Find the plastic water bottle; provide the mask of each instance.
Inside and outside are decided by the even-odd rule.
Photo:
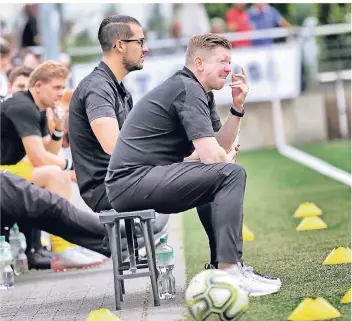
[[[156,262],[158,270],[158,281],[157,279],[158,287],[158,292],[160,300],[170,299],[175,297],[176,290],[175,285],[175,278],[172,273],[174,266],[174,253],[172,248],[167,243],[167,238],[160,238],[161,243],[156,249]]]
[[[0,235],[0,248],[4,248],[10,250],[11,252],[10,248],[10,244],[7,242],[6,241],[5,236]]]
[[[19,228],[17,224],[14,224],[13,228],[10,231],[10,238],[9,236],[10,243],[13,259],[13,263],[14,271],[15,275],[19,275],[28,272],[28,260],[26,255],[25,252],[27,246],[25,237],[23,233],[19,232]]]
[[[0,290],[5,289],[12,288],[14,285],[14,273],[12,269],[10,264],[12,259],[12,256],[9,248],[7,247],[0,247]]]

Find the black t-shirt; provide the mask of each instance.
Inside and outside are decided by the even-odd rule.
[[[153,166],[160,165],[166,165],[182,161],[194,151],[193,140],[203,137],[214,137],[216,132],[221,128],[221,122],[216,110],[213,93],[206,93],[202,86],[190,70],[184,66],[184,69],[178,72],[145,95],[134,107],[126,120],[110,160],[106,181],[108,186],[119,180],[120,191],[114,191],[112,197],[116,196],[123,191],[125,182],[131,185],[135,182]]]
[[[22,36],[22,47],[38,46],[37,45],[35,41],[35,37],[38,35],[37,20],[35,17],[29,17],[23,31]]]
[[[119,84],[111,70],[104,62],[100,62],[99,66],[94,69],[91,73],[82,80],[74,92],[70,103],[69,112],[69,129],[70,145],[76,173],[80,193],[85,202],[94,209],[99,201],[105,193],[105,185],[104,181],[109,163],[110,157],[102,148],[99,142],[91,128],[90,123],[94,120],[103,117],[108,117],[117,118],[120,130],[133,104],[132,97],[128,91],[124,88],[123,83]]]
[[[35,103],[30,92],[26,91],[27,92],[18,92],[12,97],[3,102],[0,107],[1,111],[1,165],[13,165],[19,162],[26,154],[22,141],[22,138],[29,136],[37,136],[44,137],[49,135],[47,120],[45,111],[41,112]]]

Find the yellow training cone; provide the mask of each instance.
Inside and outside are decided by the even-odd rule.
[[[341,303],[351,303],[352,301],[352,297],[351,288],[350,288],[343,297],[340,302]]]
[[[310,202],[306,202],[301,204],[300,205],[295,212],[294,215],[295,218],[308,217],[317,216],[322,214],[322,210],[316,205],[315,204]]]
[[[309,312],[310,314],[310,306],[313,301],[314,300],[310,298],[306,298],[295,308],[293,312],[289,315],[288,320],[297,321],[313,320],[310,317]]]
[[[340,312],[336,309],[328,302],[324,298],[320,297],[316,299],[307,298],[302,301],[290,315],[287,320],[298,321],[307,321],[326,320],[339,317],[341,316]]]
[[[328,256],[323,263],[324,265],[331,264],[338,264],[351,263],[351,251],[349,248],[339,247],[334,249],[333,249],[331,253]]]
[[[243,240],[246,241],[250,241],[254,240],[254,235],[248,227],[244,224],[243,225],[242,233],[243,235]]]
[[[303,219],[296,229],[297,231],[314,230],[319,229],[323,229],[327,228],[327,226],[325,222],[323,220],[316,216],[312,217],[307,217]]]
[[[341,316],[341,313],[335,308],[327,301],[323,298],[322,297],[318,297],[313,304],[314,305],[314,309],[316,312],[316,319],[314,320],[326,320],[334,318],[337,318]]]
[[[110,311],[111,310],[105,309],[98,309],[100,310],[95,310],[91,311],[85,321],[121,321],[121,319]]]

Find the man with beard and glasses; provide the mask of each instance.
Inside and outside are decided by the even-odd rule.
[[[98,37],[103,53],[103,59],[96,68],[80,82],[73,94],[69,109],[69,133],[71,150],[76,172],[77,181],[82,198],[93,211],[98,213],[103,210],[108,210],[112,208],[108,200],[104,182],[110,158],[119,134],[127,115],[133,106],[131,94],[127,91],[122,82],[126,75],[130,72],[143,69],[144,56],[149,52],[146,45],[143,30],[139,22],[133,17],[122,15],[115,15],[105,18],[101,23],[98,33]],[[163,215],[157,214],[156,220],[152,222],[156,240],[166,230],[169,222],[169,215]],[[123,227],[121,236],[125,236]]]

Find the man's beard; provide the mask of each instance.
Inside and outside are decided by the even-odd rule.
[[[130,61],[124,57],[123,58],[123,62],[122,62],[125,69],[129,72],[131,72],[136,70],[140,70],[144,67],[143,66],[142,64],[138,64],[131,61]]]

